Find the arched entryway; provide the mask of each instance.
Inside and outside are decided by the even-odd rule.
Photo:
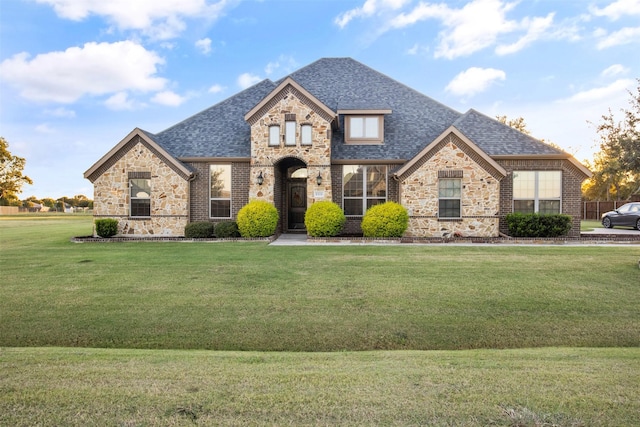
[[[279,187],[275,193],[276,198],[275,202],[280,214],[280,227],[282,233],[307,232],[304,223],[304,218],[307,207],[307,179],[308,175],[306,163],[298,158],[289,157],[281,160],[276,164],[276,187]]]

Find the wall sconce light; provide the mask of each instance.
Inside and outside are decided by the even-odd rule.
[[[257,178],[257,183],[258,185],[262,185],[264,181],[264,178],[261,170]]]
[[[319,171],[318,174],[316,178],[317,184],[319,187],[322,183],[322,177]]]

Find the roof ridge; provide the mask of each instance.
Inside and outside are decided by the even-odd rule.
[[[458,130],[463,131],[457,126],[460,124],[467,118],[474,114],[482,118],[500,126],[511,132],[514,132],[527,139],[538,144],[542,144],[548,148],[554,151],[558,154],[564,154],[568,155],[568,153],[561,149],[552,145],[545,141],[534,136],[521,131],[520,130],[506,124],[493,117],[491,117],[473,108],[469,108],[461,117],[456,120],[453,124]]]

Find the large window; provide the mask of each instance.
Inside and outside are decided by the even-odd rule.
[[[343,207],[346,215],[359,216],[363,215],[369,207],[386,202],[387,198],[387,170],[386,166],[372,165],[345,165],[343,168]]]
[[[382,142],[382,125],[383,121],[382,116],[348,116],[345,118],[346,124],[346,137],[345,139],[347,143],[378,143]]]
[[[151,217],[151,203],[150,196],[151,190],[150,179],[136,178],[129,179],[130,197],[130,217]]]
[[[513,171],[513,212],[523,213],[557,214],[561,213],[561,205],[562,175],[561,171]]]
[[[210,165],[210,217],[215,218],[227,218],[231,217],[231,165],[225,164],[223,165]]]
[[[461,179],[453,178],[439,179],[439,218],[461,218]]]

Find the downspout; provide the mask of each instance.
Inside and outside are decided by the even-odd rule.
[[[189,186],[188,191],[187,208],[188,206],[187,215],[187,224],[191,223],[191,217],[190,219],[191,209],[191,183],[196,179],[197,175],[196,173],[192,173],[188,178],[188,181],[187,179]]]

